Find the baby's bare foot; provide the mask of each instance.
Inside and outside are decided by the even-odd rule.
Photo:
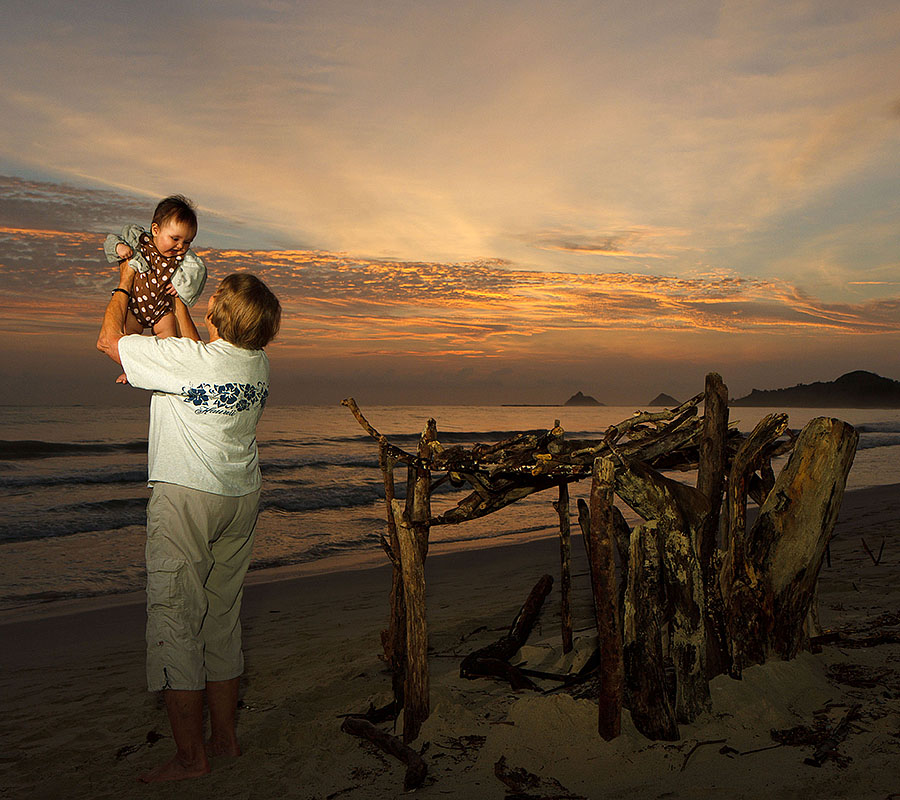
[[[115,382],[118,384],[123,384],[128,385],[127,375],[123,372],[116,378]]]
[[[138,780],[145,783],[176,781],[201,777],[210,772],[210,766],[205,757],[201,762],[187,764],[182,762],[176,754],[171,760],[140,776]]]

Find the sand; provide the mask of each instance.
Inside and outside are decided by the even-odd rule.
[[[341,715],[388,701],[390,681],[380,660],[379,632],[386,622],[389,570],[384,567],[293,577],[283,571],[256,576],[246,591],[244,611],[247,670],[241,686],[239,733],[245,754],[239,759],[215,759],[210,776],[185,783],[144,786],[134,777],[168,758],[173,749],[161,700],[143,690],[143,609],[140,597],[52,604],[19,620],[7,613],[0,621],[0,661],[3,704],[0,791],[1,798],[307,798],[388,798],[401,796],[404,767],[363,741],[340,732]],[[515,693],[498,681],[459,679],[460,657],[498,638],[541,573],[558,573],[558,544],[551,540],[430,556],[427,566],[431,660],[432,713],[415,744],[428,763],[429,777],[416,794],[424,798],[505,798],[508,790],[493,773],[498,760],[541,777],[531,797],[642,798],[900,798],[900,644],[857,649],[826,646],[820,653],[746,669],[742,682],[720,677],[712,682],[713,710],[682,730],[680,742],[651,742],[635,732],[626,711],[620,738],[608,743],[597,737],[595,703],[565,694]],[[824,627],[855,625],[900,608],[900,486],[848,492],[832,550],[832,567],[822,569],[819,612]],[[577,652],[562,658],[555,590],[521,656],[532,668],[558,670],[577,664],[591,648],[590,596],[580,539],[574,539]],[[855,703],[862,707],[835,759],[818,768],[804,763],[813,746],[775,746],[770,730],[835,725]],[[861,545],[862,537],[876,555],[884,539],[882,562],[876,566]]]

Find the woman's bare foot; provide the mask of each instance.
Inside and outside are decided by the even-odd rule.
[[[176,781],[201,777],[211,772],[208,760],[204,757],[201,762],[188,764],[181,761],[177,754],[172,759],[147,773],[141,775],[138,780],[145,783]]]
[[[236,739],[225,741],[215,740],[211,738],[206,743],[206,752],[208,756],[213,757],[223,756],[232,757],[239,757],[242,753],[241,749]]]

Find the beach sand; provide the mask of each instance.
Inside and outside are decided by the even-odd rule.
[[[244,608],[246,673],[242,681],[239,733],[245,755],[238,759],[215,759],[209,777],[177,784],[143,786],[134,778],[169,757],[173,748],[160,696],[144,692],[142,597],[52,604],[19,619],[9,613],[0,620],[0,663],[3,701],[0,794],[1,798],[271,798],[388,798],[401,796],[405,767],[368,743],[340,732],[341,716],[390,700],[390,679],[380,658],[379,631],[386,625],[390,571],[385,567],[285,578],[285,571],[256,576],[246,590]],[[558,542],[549,539],[508,546],[431,555],[427,563],[432,713],[415,744],[424,754],[430,773],[418,797],[505,798],[508,789],[493,773],[498,759],[541,777],[543,783],[527,791],[531,797],[642,798],[900,798],[900,644],[855,648],[828,646],[788,662],[776,661],[746,670],[742,682],[721,676],[712,682],[713,710],[682,729],[679,742],[651,742],[636,733],[625,711],[622,736],[608,743],[598,737],[596,703],[564,694],[515,693],[497,680],[461,680],[458,663],[465,654],[499,638],[542,573],[558,574]],[[823,568],[820,583],[820,616],[823,627],[860,625],[884,613],[900,611],[900,486],[847,492],[832,552],[832,566]],[[522,655],[535,669],[562,670],[590,652],[592,620],[588,579],[580,538],[573,538],[576,650],[568,659],[561,657],[556,586]],[[804,764],[814,746],[775,746],[770,730],[837,724],[855,703],[861,708],[834,760],[817,767]],[[884,539],[882,562],[876,566],[862,547],[863,537],[876,556]]]

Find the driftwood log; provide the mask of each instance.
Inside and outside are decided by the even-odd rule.
[[[342,724],[341,729],[348,734],[365,739],[373,743],[385,752],[397,758],[407,766],[404,782],[404,791],[410,791],[420,787],[427,774],[427,766],[419,754],[396,737],[381,730],[367,720],[359,717],[347,717]]]
[[[470,679],[486,676],[500,677],[508,680],[513,690],[536,689],[536,685],[509,661],[526,642],[537,620],[544,602],[553,585],[553,578],[549,575],[543,575],[532,589],[509,629],[508,633],[493,643],[470,654],[464,658],[460,666],[460,677]]]
[[[804,623],[807,617],[828,541],[831,537],[842,501],[846,481],[856,449],[858,434],[850,425],[835,419],[818,418],[811,421],[799,435],[791,457],[769,493],[747,538],[746,554],[752,574],[756,576],[757,595],[762,603],[757,612],[763,618],[758,627],[769,631],[768,650],[785,659],[793,658],[806,642]],[[763,599],[771,601],[771,605],[762,604]]]
[[[434,420],[429,420],[414,453],[393,445],[368,422],[352,398],[344,401],[362,427],[379,443],[389,514],[384,546],[392,563],[391,620],[381,639],[393,675],[394,709],[404,709],[404,740],[413,741],[429,711],[424,569],[430,528],[485,516],[535,492],[555,488],[560,533],[561,635],[565,652],[572,647],[569,483],[591,479],[591,504],[578,500],[578,517],[588,558],[598,639],[597,659],[601,690],[598,729],[606,739],[618,734],[622,706],[630,708],[635,725],[649,738],[677,739],[679,723],[689,722],[710,707],[709,679],[724,672],[739,678],[744,667],[773,657],[790,658],[810,644],[807,618],[814,618],[816,581],[838,513],[858,437],[852,427],[836,419],[815,418],[798,435],[789,430],[786,414],[770,414],[746,437],[728,423],[727,390],[720,376],[711,372],[702,393],[671,410],[635,412],[596,440],[568,439],[558,421],[548,431],[520,433],[493,444],[442,446]],[[520,646],[527,617],[535,617],[552,581],[548,575],[533,592],[507,637],[465,658],[462,675],[501,674],[516,686],[528,686],[527,670],[511,673],[508,659]],[[434,516],[430,501],[433,473],[445,473],[453,485],[471,489],[454,506]],[[394,497],[394,470],[407,469],[407,492],[403,503]],[[664,476],[661,471],[697,471],[696,487]],[[615,499],[631,507],[644,520],[631,531]],[[748,527],[747,504],[752,500],[760,507],[754,523]],[[786,466],[776,476],[772,459],[791,453]]]

